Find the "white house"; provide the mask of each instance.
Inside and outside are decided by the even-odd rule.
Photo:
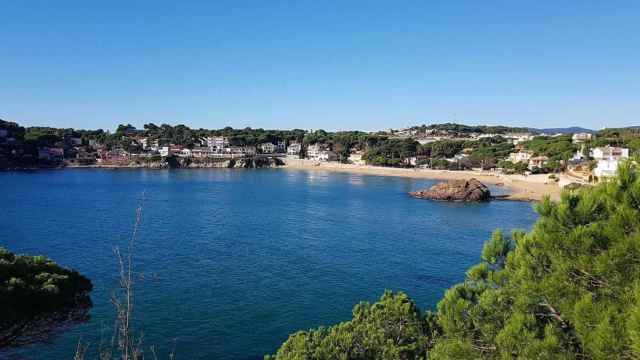
[[[532,151],[523,150],[516,153],[510,153],[509,155],[509,159],[512,163],[516,163],[520,162],[527,163],[532,159],[533,153]]]
[[[519,144],[533,139],[534,137],[532,134],[528,133],[508,133],[503,136],[507,139],[510,139],[514,145],[518,145]]]
[[[319,143],[314,143],[316,144],[312,144],[307,147],[307,157],[310,159],[314,159],[318,157],[319,153],[325,149],[324,145]]]
[[[287,155],[290,156],[299,156],[299,155],[301,151],[301,144],[299,143],[292,143],[288,146],[287,151]]]
[[[595,176],[599,178],[606,177],[612,177],[616,175],[619,164],[619,160],[607,159],[602,159],[604,160],[599,160],[596,167],[593,171]]]
[[[262,151],[262,153],[269,154],[275,153],[276,147],[273,143],[269,142],[266,142],[259,145],[259,146]]]
[[[316,159],[314,160],[326,162],[329,161],[333,161],[337,160],[337,155],[333,151],[327,150],[323,150],[318,153],[318,154]]]
[[[592,134],[590,133],[574,133],[572,137],[572,142],[575,143],[580,143],[584,142],[589,141],[592,139]]]
[[[616,175],[620,161],[629,157],[629,149],[617,147],[606,146],[602,147],[594,148],[591,153],[592,157],[598,161],[596,168],[594,170],[594,175],[597,177],[610,177]]]
[[[229,147],[229,141],[226,137],[218,136],[214,136],[212,137],[208,137],[204,139],[206,143],[207,147],[218,152],[222,152]]]
[[[591,150],[591,156],[596,160],[600,160],[609,159],[618,160],[630,157],[629,156],[629,149],[627,148],[606,146],[604,147],[598,147]]]
[[[586,157],[583,151],[584,150],[577,150],[574,154],[570,160],[570,161],[574,162],[578,162],[582,161],[586,159]]]
[[[167,157],[171,155],[171,150],[169,146],[164,146],[159,148],[159,152],[162,157]]]
[[[337,154],[332,151],[328,150],[325,145],[317,143],[310,145],[307,149],[307,158],[317,161],[333,161],[337,159]]]

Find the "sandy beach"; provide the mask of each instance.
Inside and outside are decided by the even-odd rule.
[[[422,169],[416,169],[394,168],[365,165],[344,164],[333,162],[319,162],[308,160],[287,158],[284,169],[299,169],[317,171],[332,171],[384,176],[394,176],[443,180],[466,179],[475,178],[486,184],[490,184],[504,186],[509,195],[504,200],[533,201],[541,200],[547,195],[553,200],[559,200],[561,189],[556,183],[548,183],[548,175],[544,174],[523,176],[524,175],[506,175],[488,171],[457,171]]]

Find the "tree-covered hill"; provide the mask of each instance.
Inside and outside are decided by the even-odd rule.
[[[387,293],[375,304],[361,304],[355,307],[352,320],[327,328],[299,332],[291,336],[274,355],[274,359],[592,359],[640,359],[640,175],[636,166],[626,163],[620,168],[618,177],[595,187],[565,192],[558,204],[547,200],[536,206],[540,217],[530,232],[516,232],[507,237],[497,230],[484,247],[479,264],[469,269],[465,281],[447,290],[435,313],[421,313],[407,295]]]

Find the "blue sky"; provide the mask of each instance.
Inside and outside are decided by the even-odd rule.
[[[579,125],[593,128],[640,125],[640,1],[346,1],[276,1],[20,1],[0,0],[0,117],[27,125],[86,128],[115,128],[118,123],[183,123],[193,127],[217,128],[226,126],[241,127],[374,130],[426,123],[454,121],[470,124],[499,124],[540,127]]]

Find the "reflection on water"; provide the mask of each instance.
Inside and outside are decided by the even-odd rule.
[[[7,328],[0,329],[0,349],[13,347],[30,345],[38,343],[46,343],[50,342],[57,336],[76,325],[88,322],[90,318],[89,312],[92,306],[92,302],[90,298],[86,297],[78,302],[75,306],[67,308],[58,312],[45,314],[29,321],[25,321],[12,325]]]

